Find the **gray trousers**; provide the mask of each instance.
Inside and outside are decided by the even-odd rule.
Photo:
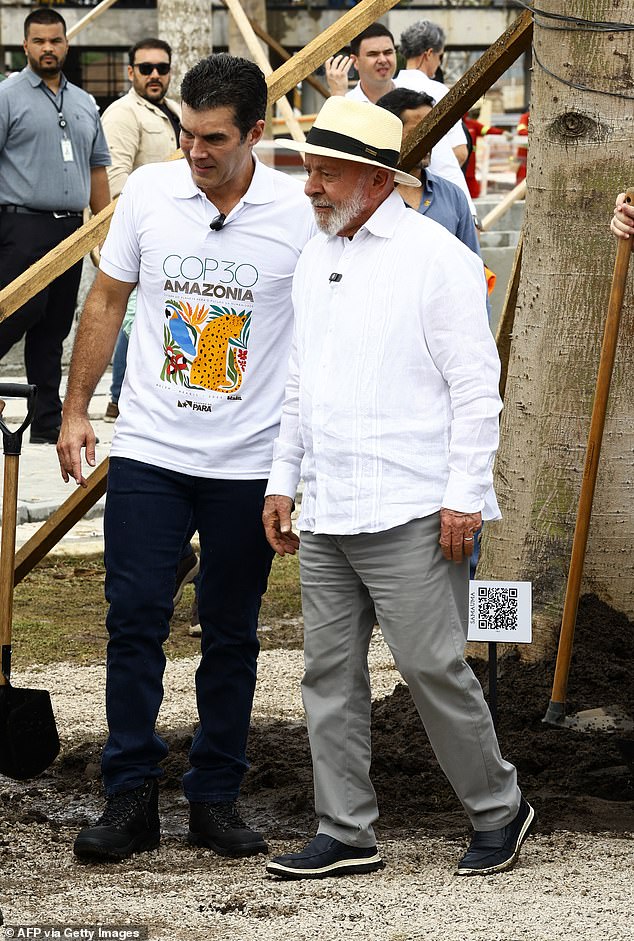
[[[378,817],[376,795],[370,780],[371,744],[370,738],[371,694],[367,657],[375,614],[398,670],[408,686],[437,759],[477,831],[486,831],[508,825],[517,814],[520,798],[514,766],[502,759],[491,717],[480,686],[464,658],[468,612],[468,561],[458,565],[443,558],[439,546],[439,513],[379,533],[336,536],[301,533],[300,562],[305,634],[305,670],[302,686],[313,764],[316,809],[320,831],[350,845],[366,847],[376,843],[372,825]]]

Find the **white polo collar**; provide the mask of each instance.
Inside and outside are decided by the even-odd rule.
[[[255,166],[253,175],[248,189],[239,203],[265,204],[275,201],[275,193],[274,178],[268,167],[262,164],[256,155],[252,154]],[[194,182],[188,165],[183,157],[183,163],[186,170],[173,188],[173,197],[185,199],[204,195]]]

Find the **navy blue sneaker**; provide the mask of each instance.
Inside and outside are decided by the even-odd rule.
[[[378,853],[376,846],[368,847],[358,847],[347,845],[325,834],[318,834],[300,853],[291,853],[273,858],[266,866],[267,872],[285,879],[317,879],[332,876],[339,876],[372,872],[383,868],[384,864]]]
[[[535,814],[533,809],[522,796],[518,813],[513,821],[506,826],[492,831],[475,833],[467,852],[458,864],[457,875],[487,875],[511,869],[517,861],[523,843],[533,826]]]

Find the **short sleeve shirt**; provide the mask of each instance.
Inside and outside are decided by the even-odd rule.
[[[130,175],[118,202],[101,258],[101,269],[119,281],[138,282],[136,318],[131,333],[126,370],[111,453],[194,476],[233,479],[262,479],[268,477],[272,458],[272,443],[278,431],[293,323],[291,296],[292,276],[301,251],[315,230],[312,210],[300,182],[257,162],[249,189],[218,231],[209,227],[219,211],[195,185],[185,160],[143,166]]]
[[[110,156],[95,103],[91,96],[62,77],[58,94],[54,96],[40,77],[27,67],[19,74],[0,84],[0,204],[25,206],[31,209],[81,211],[90,204],[91,168],[110,165]],[[60,127],[60,112],[66,127]]]

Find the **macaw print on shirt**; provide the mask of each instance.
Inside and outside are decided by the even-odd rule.
[[[248,347],[254,298],[252,291],[259,279],[258,269],[250,264],[193,255],[182,256],[175,253],[166,256],[163,263],[165,319],[163,330],[163,346],[164,358],[160,376],[161,380],[192,389],[208,390],[229,396],[240,389],[247,364]],[[228,306],[237,302],[241,307]]]
[[[188,301],[171,298],[166,301],[163,350],[165,355],[160,378],[190,388],[204,389],[232,395],[240,388],[247,365],[248,348],[252,311],[216,305],[192,304]]]

